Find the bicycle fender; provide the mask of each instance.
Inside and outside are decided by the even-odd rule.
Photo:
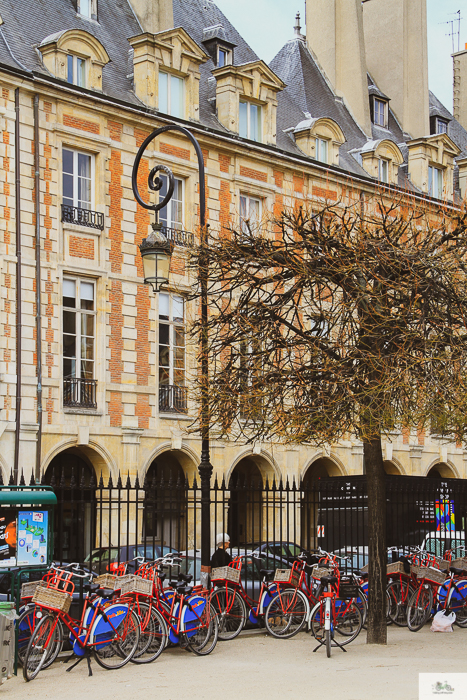
[[[278,594],[278,588],[276,585],[272,585],[264,592],[259,602],[257,610],[257,615],[261,615],[264,614],[269,604]]]
[[[183,606],[181,620],[181,628],[188,638],[194,635],[198,628],[198,619],[204,611],[206,604],[206,599],[200,596],[191,596],[188,600],[186,605]]]
[[[178,635],[174,632],[172,628],[170,628],[169,635],[169,639],[173,644],[177,644],[179,643],[179,639]],[[177,619],[178,617],[179,603],[176,603],[174,607],[173,613],[173,620]]]
[[[129,607],[127,605],[119,603],[114,603],[106,608],[105,617],[101,614],[98,615],[92,627],[89,640],[92,643],[101,646],[108,645],[112,639],[115,633],[113,628],[117,628],[126,617],[129,611]]]

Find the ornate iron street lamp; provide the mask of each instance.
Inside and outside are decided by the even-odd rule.
[[[150,143],[159,135],[167,131],[178,131],[187,137],[193,145],[198,159],[199,177],[201,243],[207,244],[204,158],[198,141],[189,130],[177,125],[168,125],[155,130],[142,143],[135,159],[132,174],[132,186],[135,198],[142,207],[155,212],[156,220],[153,225],[153,232],[142,242],[140,249],[143,261],[145,283],[151,284],[155,293],[159,291],[162,285],[167,284],[169,276],[170,257],[173,249],[173,244],[167,240],[158,221],[158,213],[172,198],[174,190],[174,175],[168,167],[157,164],[148,175],[148,188],[153,191],[160,191],[163,184],[158,172],[164,172],[168,178],[168,192],[162,201],[153,205],[147,204],[140,196],[137,183],[137,175],[140,162],[144,152]],[[203,261],[198,270],[201,292],[201,370],[202,384],[200,421],[201,443],[201,460],[198,467],[201,485],[201,583],[207,585],[210,568],[210,482],[213,469],[210,460],[208,384],[208,336],[207,332],[208,312],[207,285],[207,261]]]

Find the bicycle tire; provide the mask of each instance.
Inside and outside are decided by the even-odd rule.
[[[354,601],[359,608],[362,616],[362,620],[363,626],[365,625],[368,611],[367,598],[365,593],[361,586],[358,586],[358,590],[359,594],[357,598],[354,598]]]
[[[308,607],[306,596],[299,589],[282,589],[280,593],[271,600],[266,609],[264,620],[267,631],[273,636],[280,639],[288,639],[294,636],[302,629],[306,622]]]
[[[403,589],[400,581],[391,581],[386,588],[389,599],[389,604],[388,615],[391,621],[396,625],[402,627],[407,626],[407,605],[413,593],[414,589],[409,582],[407,594],[405,597],[405,602],[403,602]]]
[[[363,627],[363,619],[360,609],[354,600],[346,601],[336,600],[335,605],[335,617],[333,621],[334,632],[336,632],[346,639],[343,641],[339,640],[339,644],[343,646],[353,641],[359,634]]]
[[[210,654],[217,644],[219,627],[217,615],[213,614],[208,600],[205,607],[201,614],[200,619],[200,623],[193,635],[188,638],[186,648],[197,655],[202,656]]]
[[[449,609],[456,614],[456,619],[455,624],[462,628],[467,627],[467,581],[463,580],[461,581],[456,581],[457,586],[457,590],[451,592],[449,603]]]
[[[54,652],[55,644],[53,638],[48,639],[52,631],[55,621],[56,615],[47,614],[39,622],[32,633],[24,659],[23,664],[23,678],[28,682],[36,678],[50,654]]]
[[[331,658],[331,630],[326,629],[325,632],[325,640],[326,652],[327,658]]]
[[[116,628],[116,632],[123,638],[115,640],[112,640],[103,647],[93,647],[96,662],[105,669],[112,670],[120,668],[127,664],[131,659],[137,648],[140,636],[140,623],[138,615],[131,609]]]
[[[422,628],[430,616],[433,602],[433,595],[431,587],[422,585],[414,591],[408,603],[407,610],[407,625],[410,631],[416,632]]]
[[[245,625],[247,616],[245,604],[242,598],[237,591],[223,588],[215,589],[211,594],[211,608],[217,614],[219,627],[218,638],[221,641],[229,641],[237,637]]]
[[[157,659],[165,648],[168,638],[167,627],[164,619],[160,612],[155,608],[146,603],[140,604],[140,611],[144,613],[144,618],[140,620],[140,638],[134,654],[130,660],[132,663],[139,664],[149,663]]]

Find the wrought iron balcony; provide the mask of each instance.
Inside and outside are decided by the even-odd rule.
[[[104,230],[104,215],[105,214],[78,207],[62,204],[62,222],[84,226],[100,230]]]
[[[159,412],[164,413],[180,413],[187,414],[187,397],[188,393],[185,387],[169,385],[161,385],[159,388]]]
[[[174,243],[174,245],[188,248],[193,247],[194,243],[194,235],[193,233],[164,226],[163,225],[162,230],[163,235],[167,238],[167,240]]]
[[[96,396],[97,380],[72,377],[65,377],[63,383],[63,403],[65,407],[76,407],[93,409],[97,408]]]

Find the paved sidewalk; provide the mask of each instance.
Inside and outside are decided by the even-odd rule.
[[[67,674],[62,663],[57,663],[26,685],[21,675],[5,683],[0,690],[1,700],[50,700],[60,697],[69,700],[93,699],[100,700],[147,700],[157,698],[173,700],[280,700],[299,697],[332,700],[418,700],[418,672],[467,673],[467,630],[456,628],[452,634],[431,633],[428,626],[416,634],[391,625],[388,629],[388,647],[367,646],[365,631],[348,648],[347,654],[333,648],[332,658],[327,660],[324,647],[313,655],[314,640],[309,634],[301,633],[290,640],[276,640],[260,632],[244,633],[234,641],[220,643],[209,657],[199,657],[178,648],[168,649],[153,664],[138,666],[131,664],[117,671],[106,671],[93,662],[93,677],[88,678],[85,662]]]

